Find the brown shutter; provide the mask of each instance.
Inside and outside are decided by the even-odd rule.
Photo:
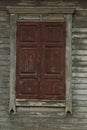
[[[38,99],[45,99],[64,100],[65,98],[65,24],[63,21],[62,23],[56,22],[38,22],[34,23],[26,22],[19,22],[17,25],[17,73],[16,86],[17,94],[17,98]]]
[[[39,25],[38,23],[29,23],[25,22],[27,23],[18,23],[17,26],[18,30],[17,31],[17,80],[16,84],[17,82],[17,88],[16,86],[17,92],[17,98],[26,98],[24,99],[29,98],[31,99],[35,98],[39,98],[39,90],[40,86],[39,85],[40,69],[39,51],[40,50],[39,47],[39,40],[38,40],[40,36],[40,32]]]
[[[54,99],[63,100],[65,97],[65,23],[59,23],[53,22],[55,23],[43,23],[42,30],[42,56],[41,63],[42,61],[41,84],[41,95],[43,99]]]

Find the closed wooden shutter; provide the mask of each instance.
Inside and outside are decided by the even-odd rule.
[[[33,22],[18,22],[17,25],[17,50],[16,59],[17,63],[16,74],[16,98],[19,99],[40,99],[59,100],[64,100],[65,98],[65,23],[63,22]]]

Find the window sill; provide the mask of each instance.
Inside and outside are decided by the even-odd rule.
[[[23,106],[24,107],[28,106],[33,107],[53,107],[51,108],[55,107],[64,108],[65,106],[65,101],[63,100],[64,101],[53,100],[49,101],[51,100],[34,100],[20,99],[16,99],[16,106]]]

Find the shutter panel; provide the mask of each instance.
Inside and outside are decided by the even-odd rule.
[[[31,99],[35,98],[39,98],[39,79],[40,75],[39,77],[40,72],[39,53],[39,40],[38,40],[40,36],[39,35],[40,31],[39,30],[38,23],[29,23],[25,22],[27,23],[18,23],[17,26],[18,30],[17,37],[17,80],[16,78],[17,82],[16,81],[17,85],[17,88],[16,86],[17,92],[17,98],[26,98],[24,99],[28,98]]]
[[[60,100],[64,100],[65,98],[65,23],[58,23],[54,22],[56,23],[44,23],[43,26],[43,36],[42,34],[43,38],[43,42],[42,46],[43,50],[42,48],[43,53],[42,60],[42,76],[41,81],[42,83],[41,88],[42,98],[47,99],[52,99],[56,100],[56,99]]]

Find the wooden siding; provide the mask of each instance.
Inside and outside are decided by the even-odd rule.
[[[82,119],[87,118],[87,111],[86,113],[87,106],[86,108],[87,100],[87,55],[86,51],[87,45],[87,24],[86,20],[87,22],[86,16],[84,16],[80,14],[76,14],[76,15],[73,20],[73,27],[72,34],[73,32],[72,39],[72,43],[73,41],[72,48],[72,63],[73,61],[72,68],[72,73],[73,71],[72,75],[73,79],[72,83],[73,89],[73,106],[74,114],[77,114],[73,116],[76,116],[74,117],[82,118],[84,118]],[[82,128],[85,129],[85,127]]]
[[[64,116],[64,109],[62,109],[61,113],[60,110],[62,108],[54,110],[55,109],[48,109],[44,108],[44,110],[39,108],[39,109],[30,108],[30,110],[26,109],[26,113],[22,108],[19,107],[18,112],[16,115],[9,115],[8,109],[9,95],[9,78],[10,56],[10,52],[9,33],[9,15],[7,11],[2,10],[1,12],[0,10],[0,130],[49,130],[87,130],[87,17],[76,13],[73,17],[73,21],[72,40],[72,74],[73,80],[72,80],[73,106],[73,114],[68,116]],[[86,2],[81,1],[81,2],[76,1],[72,3],[65,1],[67,2],[60,2],[62,6],[63,5],[69,5],[67,6],[75,5],[86,7]],[[30,3],[27,1],[22,0],[22,2],[18,2],[18,4],[22,5],[23,4],[29,4],[31,5],[35,3],[35,1],[31,1]],[[54,5],[54,4],[51,0],[50,5]],[[3,2],[3,5],[6,4],[8,5],[8,1],[7,3]],[[44,6],[46,3],[46,1],[44,1]]]

